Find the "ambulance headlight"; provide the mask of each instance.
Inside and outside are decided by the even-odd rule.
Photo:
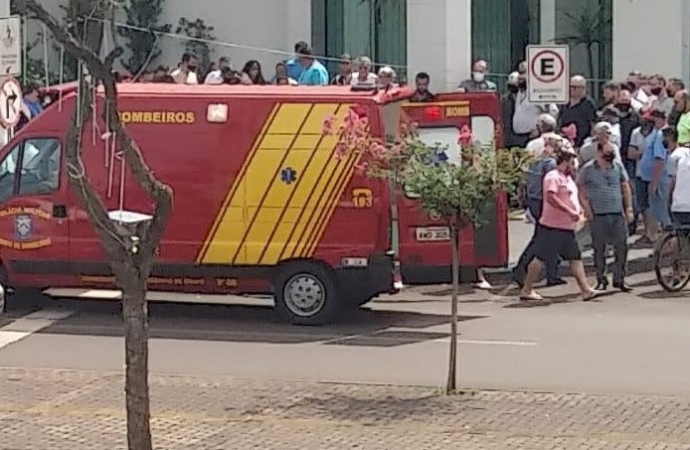
[[[228,114],[228,104],[209,104],[207,111],[207,121],[211,123],[223,123],[227,122]]]

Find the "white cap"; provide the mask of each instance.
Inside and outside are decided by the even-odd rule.
[[[519,77],[519,73],[516,71],[511,73],[510,73],[508,77],[507,82],[509,84],[515,85],[518,84]]]

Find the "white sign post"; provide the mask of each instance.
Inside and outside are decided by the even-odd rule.
[[[528,98],[531,103],[567,103],[569,99],[570,67],[569,46],[555,46],[529,45],[527,49],[528,76],[527,80]]]
[[[14,78],[9,77],[3,79],[0,82],[0,122],[5,128],[9,129],[17,125],[20,119],[22,102],[22,89],[20,83]]]
[[[21,74],[22,64],[21,17],[0,18],[0,76],[15,76]]]

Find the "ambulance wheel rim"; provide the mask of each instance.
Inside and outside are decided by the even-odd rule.
[[[325,306],[326,290],[322,282],[316,277],[310,274],[296,274],[289,279],[285,286],[283,294],[285,303],[290,312],[300,317],[309,317],[315,315]]]

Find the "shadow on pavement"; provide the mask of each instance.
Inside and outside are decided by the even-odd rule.
[[[361,309],[345,322],[322,327],[300,327],[278,322],[272,308],[241,306],[161,304],[155,303],[150,305],[150,325],[149,334],[152,339],[170,339],[233,342],[297,344],[323,341],[330,345],[360,345],[386,347],[404,345],[447,337],[449,333],[423,329],[448,324],[449,316],[400,311],[388,311]],[[48,300],[52,306],[58,306],[75,311],[73,315],[42,330],[38,334],[52,334],[120,337],[124,334],[118,303],[91,301],[62,301]],[[463,316],[458,319],[462,321],[484,318],[484,316]],[[406,330],[389,330],[393,328]]]
[[[639,294],[639,297],[649,299],[658,299],[681,298],[686,298],[690,297],[690,292],[686,291],[674,292],[668,292],[664,290],[656,290]]]

